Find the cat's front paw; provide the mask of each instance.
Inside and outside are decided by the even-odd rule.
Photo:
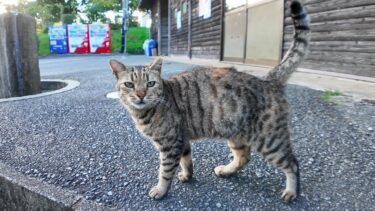
[[[185,182],[189,181],[192,177],[191,175],[181,172],[178,173],[178,178],[180,182]]]
[[[236,173],[232,171],[228,171],[227,166],[223,165],[220,166],[218,166],[214,168],[214,170],[215,174],[219,177],[227,177],[233,174],[234,173]]]
[[[288,203],[290,202],[297,197],[297,195],[296,191],[288,190],[284,190],[281,196],[282,200],[284,200],[284,202]]]
[[[149,193],[149,196],[154,199],[160,199],[164,197],[166,195],[167,191],[166,189],[162,189],[157,186],[155,186],[152,188],[151,189]]]

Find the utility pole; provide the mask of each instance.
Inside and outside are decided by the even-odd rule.
[[[122,28],[122,35],[121,42],[122,44],[121,49],[121,53],[127,54],[127,49],[126,45],[127,43],[126,36],[128,28],[127,24],[128,22],[128,6],[129,0],[122,0],[123,11]]]

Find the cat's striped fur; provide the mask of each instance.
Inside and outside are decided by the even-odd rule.
[[[251,149],[263,155],[265,159],[283,171],[286,176],[286,188],[282,194],[282,199],[288,202],[297,196],[299,184],[299,172],[298,163],[292,151],[288,126],[288,105],[283,93],[283,86],[288,78],[305,56],[308,46],[310,33],[308,16],[299,2],[295,1],[291,3],[291,15],[294,21],[295,31],[294,41],[283,61],[269,73],[265,80],[237,71],[232,68],[195,67],[173,77],[168,80],[163,80],[160,75],[162,62],[159,58],[151,66],[126,66],[115,60],[110,61],[111,68],[117,79],[117,89],[121,100],[132,116],[137,127],[145,136],[150,138],[160,153],[159,183],[149,192],[150,197],[157,199],[162,198],[167,192],[177,169],[180,164],[182,171],[177,175],[181,182],[187,181],[193,176],[193,166],[191,152],[190,141],[203,138],[226,138],[234,157],[232,162],[227,165],[218,166],[214,170],[218,176],[226,176],[235,173],[249,161]]]

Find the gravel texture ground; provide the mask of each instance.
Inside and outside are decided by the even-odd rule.
[[[295,152],[300,163],[302,190],[301,196],[291,204],[285,204],[280,199],[280,192],[284,186],[284,177],[282,173],[266,163],[260,156],[253,154],[250,163],[236,175],[229,178],[217,178],[213,172],[213,167],[230,162],[230,152],[224,140],[206,140],[193,143],[194,177],[190,183],[181,184],[175,179],[167,197],[160,201],[154,201],[148,198],[148,190],[157,182],[158,154],[154,147],[137,132],[129,116],[118,100],[108,99],[104,96],[114,90],[114,78],[111,74],[106,63],[108,57],[88,57],[77,62],[86,62],[94,67],[88,70],[84,66],[76,72],[74,62],[59,62],[68,61],[70,57],[41,59],[41,65],[43,78],[71,79],[80,81],[81,85],[74,90],[50,96],[20,101],[0,103],[0,161],[13,167],[19,172],[51,184],[75,191],[101,204],[121,209],[140,210],[188,210],[192,209],[215,210],[348,210],[375,210],[375,105],[367,102],[355,102],[346,96],[333,99],[335,105],[320,101],[321,92],[294,85],[288,85],[286,91],[290,105],[290,122]],[[188,65],[166,62],[164,69],[165,77],[183,69]],[[124,60],[128,63],[145,63],[149,61],[143,57]],[[60,70],[62,67],[70,70],[65,74]],[[53,74],[53,67],[59,75]]]

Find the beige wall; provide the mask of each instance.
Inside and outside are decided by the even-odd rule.
[[[246,63],[251,63],[264,65],[268,65],[272,66],[277,64],[281,58],[281,54],[283,30],[283,1],[281,0],[271,1],[271,2],[253,7],[248,9],[248,16],[246,52]]]
[[[224,19],[224,60],[242,62],[263,65],[272,66],[278,63],[281,57],[282,43],[283,30],[284,8],[284,4],[283,0],[260,0],[254,1],[248,0],[247,4],[230,11],[226,11]]]
[[[225,25],[224,30],[224,41],[223,45],[224,49],[224,59],[231,60],[235,60],[237,59],[242,61],[244,56],[245,49],[246,31],[246,12],[245,7],[243,7],[227,13],[224,18]]]

